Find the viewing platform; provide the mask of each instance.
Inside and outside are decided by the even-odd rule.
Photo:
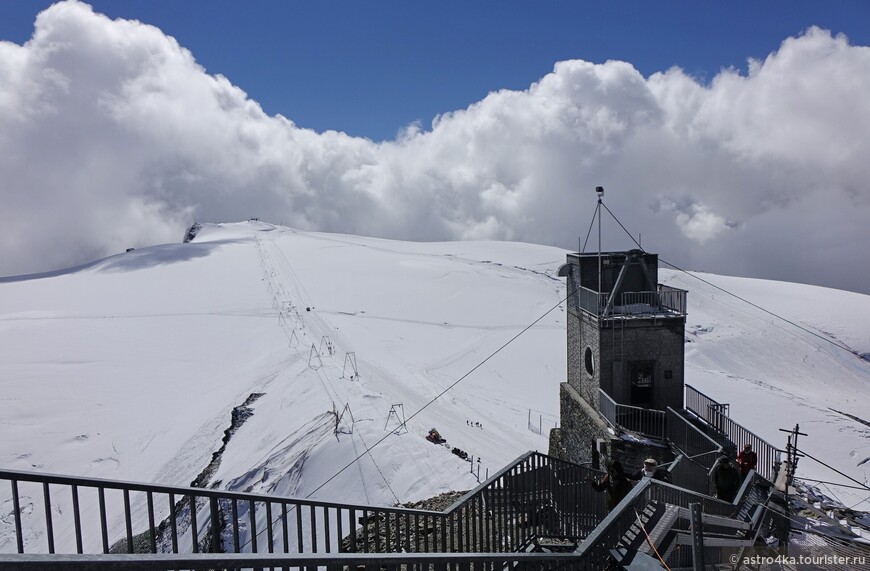
[[[623,292],[616,295],[608,292],[600,293],[582,286],[568,298],[575,310],[582,311],[602,319],[623,319],[664,318],[684,318],[686,314],[686,291],[658,283],[656,291]]]

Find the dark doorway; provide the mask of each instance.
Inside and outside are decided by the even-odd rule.
[[[652,400],[654,361],[643,361],[641,362],[635,362],[631,364],[630,404],[634,406],[649,407],[652,405]]]

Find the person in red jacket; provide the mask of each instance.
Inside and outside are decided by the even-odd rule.
[[[743,446],[743,450],[737,455],[737,460],[740,470],[742,478],[745,478],[749,471],[755,469],[757,465],[757,454],[752,449],[751,444],[747,443]]]

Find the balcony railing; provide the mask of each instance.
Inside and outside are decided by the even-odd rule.
[[[663,411],[638,407],[617,403],[601,389],[599,389],[599,410],[604,418],[615,428],[620,428],[627,431],[639,434],[654,440],[663,441],[666,435],[666,413]]]
[[[654,316],[676,317],[686,315],[686,291],[659,284],[656,291],[624,292],[611,302],[611,294],[606,292],[602,293],[583,287],[577,288],[575,304],[577,308],[600,317],[615,318],[622,318],[633,317],[640,318]]]

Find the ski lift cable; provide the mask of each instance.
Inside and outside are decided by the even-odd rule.
[[[331,401],[335,409],[336,401],[341,402],[342,400],[338,392],[332,384],[328,375],[323,367],[318,367],[315,371],[315,375],[319,378]],[[400,503],[400,501],[392,488],[374,457],[370,452],[370,449],[360,433],[358,435],[366,450],[359,458],[368,454],[378,472],[397,503]],[[314,349],[318,357],[322,361],[319,349]],[[321,339],[321,347],[323,343],[323,339]]]
[[[399,499],[390,485],[381,469],[375,460],[374,456],[371,454],[370,449],[360,433],[357,430],[357,435],[364,446],[366,450],[366,453],[362,455],[368,454],[371,460],[385,484],[391,493],[397,504],[401,503]]]
[[[862,500],[854,504],[847,509],[852,510],[853,510],[859,505],[866,502],[870,502],[870,495]]]
[[[826,342],[860,357],[857,351],[842,343],[831,339],[776,313],[746,299],[720,286],[714,284],[660,257],[660,261],[669,266],[710,286],[747,304],[765,313],[789,324]],[[634,243],[643,251],[643,248],[619,220],[602,201],[602,205]]]
[[[406,419],[406,423],[410,421],[439,399],[474,372],[516,340],[552,312],[556,310],[576,292],[576,289],[570,293],[524,328],[510,339],[477,364]],[[309,497],[324,487],[359,460],[365,454],[361,454],[352,460],[312,491],[307,497]],[[369,450],[373,449],[390,437],[393,433],[389,432],[372,445]]]
[[[870,491],[870,487],[865,483],[861,482],[824,462],[814,457],[805,451],[803,450],[797,449],[798,452],[824,466],[840,475],[857,484],[866,490]]]
[[[829,494],[838,502],[842,505],[845,506],[845,502],[842,501],[827,484],[823,483],[819,484],[826,489]]]
[[[860,486],[853,486],[853,485],[834,482],[820,480],[801,476],[795,479],[797,479],[804,482],[808,482],[820,484],[827,484],[843,488],[863,490],[867,488]]]

